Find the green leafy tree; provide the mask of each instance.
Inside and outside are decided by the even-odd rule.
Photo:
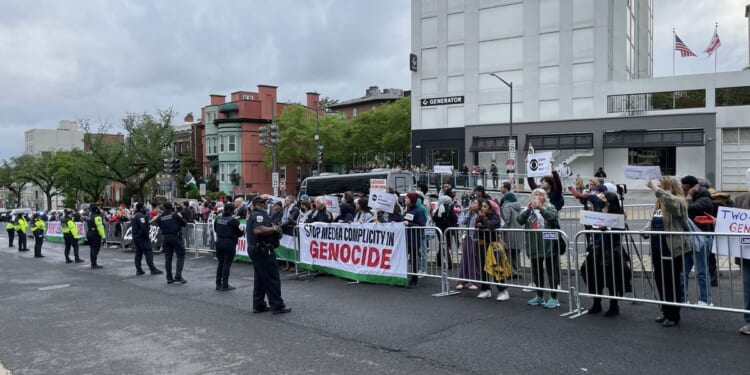
[[[62,177],[61,168],[61,158],[57,156],[57,152],[42,152],[38,154],[26,154],[16,158],[16,165],[19,167],[18,172],[18,178],[22,179],[39,188],[45,196],[47,209],[52,209],[52,198],[63,193],[60,189]]]
[[[370,154],[383,153],[396,155],[394,162],[407,163],[401,155],[407,155],[410,151],[411,128],[410,99],[406,97],[389,104],[380,106],[371,111],[364,112],[353,119],[355,139],[366,140],[352,149],[359,154],[366,152]]]
[[[110,183],[109,179],[93,172],[98,167],[89,154],[79,149],[75,149],[70,151],[62,151],[57,153],[59,168],[59,188],[66,197],[65,206],[70,208],[75,207],[76,203],[95,202],[102,200],[106,186]]]
[[[277,123],[279,127],[279,143],[277,146],[277,165],[298,165],[302,168],[303,174],[311,174],[312,167],[317,157],[316,142],[314,139],[316,124],[315,113],[307,109],[301,105],[292,105],[276,118]],[[271,148],[266,148],[265,153],[264,164],[269,170],[272,166],[271,159]]]
[[[133,196],[142,201],[146,198],[147,186],[163,168],[163,159],[170,156],[170,149],[175,137],[175,132],[171,124],[175,113],[171,110],[158,110],[156,117],[148,113],[138,114],[127,114],[123,120],[123,127],[127,133],[124,142],[111,142],[109,138],[104,135],[109,128],[107,124],[100,125],[100,134],[93,134],[85,138],[85,145],[88,150],[94,166],[90,172],[93,176],[104,178],[124,184],[126,188],[125,200],[129,200]],[[89,133],[89,126],[86,121],[82,126],[85,132]]]
[[[28,185],[28,181],[24,180],[19,177],[19,169],[14,160],[12,159],[9,161],[4,161],[0,169],[0,186],[3,186],[11,192],[11,196],[9,200],[9,206],[14,207],[20,207],[21,197],[24,188]]]

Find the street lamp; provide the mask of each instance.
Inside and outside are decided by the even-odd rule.
[[[319,118],[320,106],[317,102],[315,108],[316,118],[316,132],[314,136],[314,140],[316,141],[316,148],[318,153],[317,158],[317,174],[320,175],[321,169],[320,171],[322,159],[322,147],[320,143],[319,128]]]
[[[513,82],[508,82],[502,78],[496,73],[490,73],[490,75],[500,80],[504,84],[509,87],[510,93],[510,97],[509,124],[509,131],[508,148],[509,155],[508,160],[513,160],[513,167],[511,171],[515,171],[515,151],[516,147],[515,142],[512,138],[513,114]],[[512,187],[514,184],[513,172],[509,172],[509,177]]]

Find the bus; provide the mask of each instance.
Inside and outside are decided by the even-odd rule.
[[[342,194],[348,191],[352,192],[356,195],[360,193],[367,195],[370,189],[370,179],[382,179],[386,181],[386,185],[394,189],[400,193],[410,192],[415,190],[415,179],[412,173],[407,171],[379,170],[364,173],[342,174],[329,174],[318,176],[309,177],[304,180],[301,185],[298,198],[305,194],[311,197],[326,195],[331,195]]]

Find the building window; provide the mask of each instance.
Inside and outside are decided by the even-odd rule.
[[[236,136],[232,135],[229,135],[228,138],[228,152],[236,152]]]
[[[738,87],[716,88],[716,106],[737,106],[750,105],[750,87],[747,86],[743,87]]]
[[[675,91],[633,94],[615,95],[608,96],[608,113],[629,113],[632,115],[638,115],[645,114],[646,111],[665,110],[692,108],[704,108],[706,104],[705,97],[706,94],[703,88],[698,90]]]
[[[750,128],[726,128],[722,130],[723,138],[722,143],[726,145],[734,144],[735,145],[746,144],[750,144]]]
[[[225,164],[220,164],[219,172],[220,170],[219,177],[219,181],[222,183],[226,182],[227,169]]]
[[[219,143],[220,151],[221,153],[225,152],[225,137],[223,136],[219,136]]]
[[[355,106],[352,110],[352,117],[356,117],[357,115],[357,109]]]
[[[659,166],[663,175],[668,176],[676,174],[676,147],[656,147],[654,148],[628,148],[628,165],[647,166]]]

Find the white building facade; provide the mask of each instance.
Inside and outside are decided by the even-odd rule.
[[[744,183],[744,174],[750,137],[744,137],[749,104],[735,97],[743,95],[743,87],[750,87],[750,72],[736,72],[652,79],[652,0],[606,1],[584,0],[482,0],[478,1],[412,0],[412,53],[417,56],[416,70],[412,74],[412,160],[414,164],[488,166],[491,161],[503,166],[508,157],[509,139],[514,140],[519,148],[518,160],[524,160],[524,151],[531,142],[536,150],[553,150],[559,162],[566,161],[583,176],[591,176],[600,165],[606,169],[610,180],[638,185],[638,181],[624,181],[623,168],[627,164],[660,165],[664,174],[707,176],[718,186],[731,190]],[[512,84],[512,127],[509,122],[511,114],[511,89],[500,79]],[[516,173],[525,173],[525,166],[517,166]],[[687,155],[694,157],[689,163],[682,158]]]

